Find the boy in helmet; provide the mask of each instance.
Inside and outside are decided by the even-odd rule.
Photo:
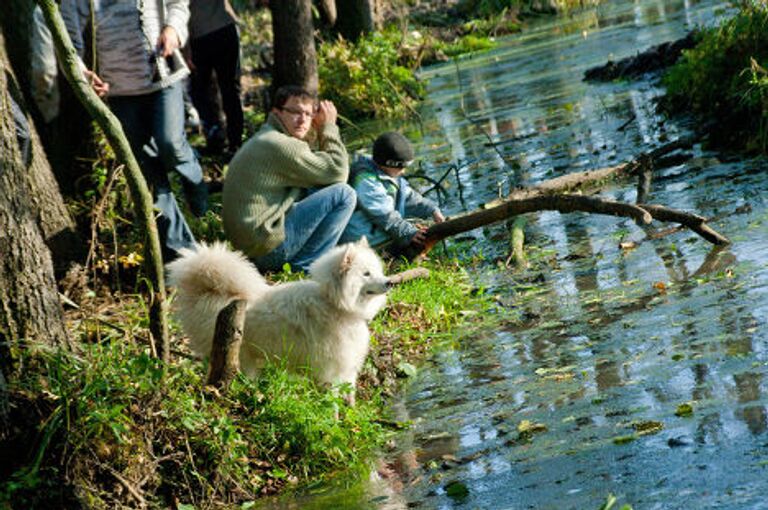
[[[403,174],[414,158],[414,151],[409,141],[399,132],[386,132],[376,139],[373,146],[373,157],[359,157],[352,166],[350,183],[357,193],[357,206],[341,238],[340,243],[356,241],[365,236],[372,247],[379,247],[391,243],[397,248],[403,248],[409,245],[423,246],[426,227],[416,225],[405,218],[430,218],[440,223],[446,219],[437,205],[424,197],[409,186]]]

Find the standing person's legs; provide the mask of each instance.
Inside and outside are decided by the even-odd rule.
[[[207,201],[208,197],[207,186],[203,179],[202,170],[198,161],[186,137],[184,126],[184,112],[182,82],[177,82],[153,94],[155,96],[152,135],[156,143],[159,157],[167,171],[176,170],[181,176],[185,194],[192,213],[199,217],[207,211],[208,205]]]
[[[214,68],[216,72],[217,81],[222,100],[222,105],[226,118],[227,134],[230,152],[235,152],[242,143],[243,126],[244,124],[241,97],[241,77],[239,34],[236,24],[232,24],[215,32],[212,36],[216,37],[216,46],[220,51],[219,58],[214,61]]]
[[[154,205],[161,213],[157,220],[158,230],[166,261],[175,256],[180,248],[193,248],[195,244],[193,235],[182,215],[171,189],[166,170],[158,158],[154,141],[151,136],[152,130],[152,116],[154,99],[151,94],[142,96],[126,96],[110,98],[110,107],[120,121],[136,158],[140,163],[144,175],[153,192]]]
[[[313,261],[336,245],[355,208],[356,198],[353,188],[345,184],[334,184],[318,190],[300,201],[296,202],[286,215],[285,222],[286,239],[277,248],[268,254],[253,260],[259,269],[275,271],[281,269],[284,263],[288,262],[293,268],[307,272]]]
[[[214,68],[222,57],[220,49],[215,38],[216,32],[192,39],[190,44],[194,69],[191,75],[191,92],[192,100],[200,115],[206,140],[206,148],[213,153],[219,153],[223,149],[224,135],[222,128],[218,100],[212,96],[216,93],[212,82]]]

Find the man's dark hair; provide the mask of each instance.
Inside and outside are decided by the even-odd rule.
[[[313,102],[317,100],[317,94],[300,86],[294,85],[286,85],[278,88],[274,95],[274,98],[272,103],[272,107],[280,110],[291,97],[298,97],[302,99],[313,101]]]

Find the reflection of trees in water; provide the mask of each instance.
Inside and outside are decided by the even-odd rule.
[[[759,401],[762,397],[762,393],[761,389],[763,381],[763,375],[751,372],[747,372],[733,375],[736,386],[737,399],[739,403],[746,403]],[[757,435],[761,434],[767,430],[767,415],[765,406],[755,404],[743,407],[737,410],[736,415],[745,422],[752,434]]]
[[[704,415],[699,419],[694,436],[695,441],[700,444],[721,444],[721,441],[723,433],[723,424],[721,421],[720,413],[710,413]]]
[[[580,265],[585,265],[587,269],[581,270],[575,279],[576,287],[580,295],[594,295],[599,289],[597,259],[591,240],[584,222],[578,221],[571,221],[565,231],[570,253],[577,253],[583,258]],[[595,382],[599,393],[604,392],[608,389],[622,384],[622,377],[619,369],[621,365],[617,359],[622,356],[614,350],[607,349],[601,340],[604,336],[600,334],[601,328],[595,327],[589,336],[593,342],[592,352],[595,360]],[[582,307],[585,317],[583,321],[592,324],[603,321],[611,315],[605,307],[602,299],[595,299]]]

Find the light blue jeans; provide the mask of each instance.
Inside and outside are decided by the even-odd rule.
[[[285,218],[285,240],[269,254],[252,259],[257,267],[264,271],[279,271],[287,261],[294,270],[308,271],[311,264],[324,253],[336,245],[355,208],[356,196],[353,188],[346,184],[339,183],[311,191],[307,197],[295,203],[288,211]]]
[[[198,161],[186,138],[182,83],[180,81],[159,91],[139,96],[118,96],[109,98],[109,106],[121,123],[132,149],[153,192],[154,204],[160,213],[157,223],[166,258],[173,258],[180,248],[194,248],[195,240],[172,191],[167,172],[174,171],[179,172],[190,209],[196,215],[203,215],[207,209],[207,187]]]

